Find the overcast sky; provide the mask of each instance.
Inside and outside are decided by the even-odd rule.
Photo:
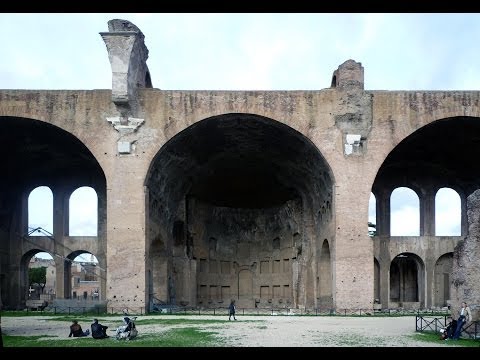
[[[350,58],[363,64],[366,90],[478,90],[480,82],[480,45],[480,14],[469,13],[409,14],[333,14],[240,14],[158,14],[59,13],[25,14],[3,13],[0,17],[1,54],[0,59],[0,88],[8,89],[111,89],[111,69],[105,45],[99,33],[108,31],[107,21],[116,18],[132,21],[143,32],[149,52],[148,64],[154,87],[162,89],[195,90],[317,90],[330,87],[333,71]],[[417,221],[408,204],[402,204],[391,217],[401,218],[403,223],[411,224]],[[445,213],[436,217],[451,219],[451,214]]]

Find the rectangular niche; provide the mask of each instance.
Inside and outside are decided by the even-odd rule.
[[[210,259],[209,264],[209,273],[218,273],[218,264],[216,260],[212,259]]]
[[[224,274],[230,274],[231,272],[230,268],[231,270],[230,262],[228,261],[221,261],[221,273]]]
[[[200,285],[199,290],[199,298],[205,300],[207,299],[207,285]]]
[[[273,265],[273,273],[280,273],[280,260],[274,260]]]
[[[283,297],[282,290],[281,286],[279,285],[273,285],[273,298],[278,298],[276,299]]]
[[[261,261],[260,264],[260,273],[263,274],[268,273],[270,272],[269,265],[269,261]]]
[[[231,290],[230,286],[222,286],[221,289],[221,297],[223,301],[224,302],[226,303],[230,301],[231,297]]]
[[[207,272],[207,260],[205,259],[200,259],[200,267],[199,272],[207,273],[205,272]]]
[[[219,287],[215,285],[211,285],[210,288],[210,290],[209,299],[213,301],[218,301],[220,299],[219,294]]]
[[[261,286],[260,289],[260,298],[264,300],[269,299],[270,297],[270,293],[269,286]]]

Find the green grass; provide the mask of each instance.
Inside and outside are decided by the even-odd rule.
[[[174,347],[220,347],[225,346],[215,335],[218,333],[198,328],[203,325],[228,323],[228,319],[207,319],[197,318],[180,319],[172,318],[159,317],[151,319],[143,319],[135,321],[139,325],[147,325],[158,324],[168,326],[179,326],[165,331],[160,334],[139,334],[137,338],[129,341],[121,340],[116,340],[113,333],[110,338],[97,340],[90,337],[72,338],[60,338],[53,336],[44,335],[30,336],[15,336],[3,335],[3,343],[4,347],[40,347],[44,348],[63,347]],[[82,323],[88,324],[92,321],[92,317],[84,315],[80,316],[68,315],[70,316],[54,316],[44,317],[48,320],[70,322],[75,319]],[[112,320],[111,316],[98,317],[100,323]],[[251,322],[263,323],[265,320],[245,320]],[[119,318],[118,313],[115,318]]]
[[[185,328],[172,329],[159,335],[140,335],[131,341],[117,340],[113,337],[102,339],[94,339],[90,337],[76,338],[62,338],[47,336],[13,336],[3,335],[3,346],[8,347],[98,347],[104,348],[111,347],[202,347],[223,346],[215,336],[216,332],[206,331],[202,331],[196,328],[190,327],[183,327]]]
[[[440,339],[440,334],[435,332],[428,331],[418,332],[409,336],[415,340],[431,343],[432,345],[435,344],[435,346],[442,343],[449,346],[453,345],[461,347],[480,347],[480,340],[476,339],[460,339],[456,341],[449,340],[447,341]]]

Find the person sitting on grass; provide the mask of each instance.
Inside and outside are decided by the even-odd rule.
[[[79,322],[77,320],[73,320],[72,323],[72,325],[70,327],[70,332],[68,336],[69,337],[84,337],[89,335],[90,334],[90,330],[87,329],[85,332],[83,331],[81,325],[77,323]]]
[[[99,323],[98,324],[98,319],[94,319],[94,321],[91,325],[91,327],[92,337],[96,339],[108,338],[109,337],[106,333],[106,328],[107,330],[108,326],[105,326]]]

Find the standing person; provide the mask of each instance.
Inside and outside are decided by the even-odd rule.
[[[235,320],[236,320],[235,313],[236,309],[235,304],[235,300],[232,300],[229,306],[229,320],[230,322],[232,315],[234,319]]]
[[[89,335],[90,334],[90,330],[87,329],[85,332],[83,331],[81,325],[77,323],[79,322],[77,320],[73,320],[72,323],[72,325],[70,327],[70,332],[68,336],[69,337],[84,337]]]
[[[92,337],[96,339],[108,338],[109,337],[106,333],[106,328],[107,330],[108,326],[100,325],[102,324],[98,323],[98,319],[94,319],[94,321],[91,325],[91,329]]]
[[[460,336],[462,329],[463,326],[471,320],[471,311],[466,302],[462,302],[462,306],[459,312],[459,316],[457,322],[457,326],[455,332],[453,336],[453,340],[458,340]]]

